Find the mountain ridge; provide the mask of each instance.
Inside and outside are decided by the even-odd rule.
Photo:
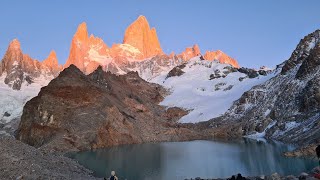
[[[124,74],[134,70],[139,72],[139,75],[149,79],[161,73],[161,69],[168,69],[187,61],[194,57],[201,55],[200,47],[196,44],[191,47],[187,47],[184,51],[179,54],[172,53],[168,55],[162,51],[156,31],[154,27],[150,28],[149,24],[145,16],[140,15],[136,20],[129,25],[125,32],[122,44],[115,44],[108,46],[102,39],[91,34],[89,35],[87,24],[84,22],[80,23],[71,41],[69,56],[64,65],[59,65],[56,56],[56,52],[52,50],[47,58],[41,62],[32,58],[28,55],[22,53],[20,42],[16,38],[9,44],[8,49],[1,62],[0,69],[0,76],[5,72],[7,77],[5,83],[14,89],[19,90],[24,83],[31,84],[32,80],[41,76],[45,76],[45,79],[50,80],[57,76],[59,72],[73,64],[77,66],[80,70],[86,74],[91,74],[100,64],[105,71],[110,71],[116,74]],[[202,57],[207,60],[216,60],[223,64],[229,64],[239,69],[238,62],[221,51],[218,50],[208,55],[208,50]],[[148,78],[142,67],[147,64],[153,64],[160,67],[152,67],[148,66],[146,71],[151,73]],[[17,71],[12,69],[14,60],[18,60],[17,62],[19,66]],[[14,71],[14,74],[9,74]]]
[[[18,39],[13,39],[10,43],[1,62],[0,77],[3,73],[6,76],[4,81],[7,85],[15,90],[20,90],[22,83],[26,82],[27,84],[31,84],[34,78],[38,78],[41,76],[45,76],[45,78],[51,79],[56,76],[60,72],[61,68],[58,64],[58,60],[57,60],[54,52],[51,52],[47,59],[40,63],[38,60],[31,58],[28,54],[24,54],[21,48],[21,45]]]

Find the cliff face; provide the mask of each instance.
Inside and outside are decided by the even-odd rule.
[[[69,56],[64,68],[66,68],[72,64],[78,67],[83,72],[86,74],[93,72],[99,65],[103,67],[104,70],[119,74],[123,74],[133,69],[137,69],[140,64],[145,64],[138,62],[149,61],[154,58],[158,59],[163,57],[163,61],[167,61],[168,57],[172,63],[168,63],[168,67],[179,59],[180,60],[187,61],[194,57],[201,55],[200,49],[198,45],[186,48],[186,50],[180,54],[175,55],[175,53],[168,55],[164,54],[159,41],[155,28],[151,28],[145,16],[139,16],[133,23],[129,25],[125,32],[124,38],[122,44],[113,44],[110,48],[105,44],[102,39],[88,34],[87,26],[85,22],[80,24],[73,38],[71,43]],[[215,52],[207,52],[204,59],[209,60],[216,60],[224,64],[229,64],[237,68],[240,67],[239,66],[236,60],[230,57],[221,51],[217,51]],[[140,71],[138,75],[143,76]],[[154,67],[159,69],[163,67]],[[155,74],[151,74],[153,77]]]
[[[151,84],[141,79],[137,73],[128,73],[127,75],[119,76],[104,72],[101,67],[89,75],[85,75],[75,66],[72,65],[61,72],[59,76],[50,82],[48,86],[42,88],[38,96],[29,101],[25,106],[19,127],[17,131],[17,138],[24,142],[37,147],[43,146],[46,148],[60,151],[86,149],[104,147],[125,144],[160,141],[171,141],[193,139],[204,137],[205,136],[188,128],[178,126],[174,121],[183,114],[174,109],[166,111],[164,107],[157,105],[163,98],[161,94],[164,90],[161,86],[155,84]]]
[[[144,16],[139,16],[137,20],[135,21],[126,29],[123,41],[123,44],[128,44],[132,46],[137,48],[143,55],[143,58],[147,58],[152,57],[156,55],[163,54],[163,52],[160,45],[155,28],[150,28],[149,24],[147,20]]]
[[[109,49],[102,39],[95,37],[92,35],[89,37],[86,23],[81,23],[78,27],[77,31],[74,35],[71,43],[69,56],[64,67],[66,68],[70,66],[72,64],[76,66],[83,72],[87,74],[92,72],[93,71],[100,65],[105,65],[108,60],[110,61],[111,57],[109,51]]]
[[[115,73],[121,74],[124,70],[125,73],[127,64],[132,62],[144,60],[158,55],[163,54],[156,32],[154,28],[150,29],[148,22],[144,16],[139,16],[139,18],[130,25],[127,29],[124,37],[123,44],[113,44],[110,48],[105,44],[102,39],[91,35],[89,37],[86,23],[81,23],[78,28],[72,40],[70,48],[70,53],[67,61],[64,67],[67,68],[72,64],[76,66],[83,72],[86,74],[93,72],[99,65],[103,67],[104,70],[109,70]]]

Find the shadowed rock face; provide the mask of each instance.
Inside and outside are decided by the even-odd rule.
[[[311,33],[303,38],[304,39],[301,39],[295,50],[293,52],[291,56],[285,63],[281,71],[281,74],[285,75],[286,73],[297,65],[302,63],[303,62],[307,63],[304,60],[309,56],[311,52],[310,50],[314,49],[314,48],[319,40],[320,40],[320,30],[316,30],[315,32]]]
[[[238,136],[249,135],[256,132],[261,132],[266,129],[265,133],[267,138],[271,138],[286,142],[304,145],[316,142],[320,137],[319,126],[320,128],[320,90],[320,31],[318,30],[305,37],[300,42],[295,50],[292,54],[289,60],[278,66],[277,70],[279,73],[273,78],[261,84],[254,87],[242,95],[239,100],[235,101],[227,113],[222,117],[225,121],[220,124],[218,131],[226,133],[230,136]],[[272,127],[266,128],[272,121],[273,123]],[[219,124],[213,121],[212,126]],[[237,131],[232,131],[236,128],[240,129]]]
[[[48,86],[42,88],[38,96],[27,102],[24,108],[23,113],[16,137],[22,141],[36,147],[42,147],[52,150],[56,150],[63,151],[96,148],[125,144],[159,141],[176,141],[205,138],[204,136],[188,128],[182,127],[175,123],[176,119],[185,114],[176,110],[167,112],[164,107],[157,105],[163,98],[161,93],[165,90],[160,86],[155,84],[151,84],[143,80],[134,71],[122,76],[119,76],[103,71],[101,67],[89,75],[84,75],[76,66],[72,65],[62,71],[58,77],[50,82]]]
[[[175,67],[171,70],[169,72],[166,78],[166,79],[174,76],[180,76],[185,73],[182,69],[187,65],[185,64],[183,64]]]

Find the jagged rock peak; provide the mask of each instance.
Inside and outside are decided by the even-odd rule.
[[[11,49],[9,50],[13,49],[17,50],[21,50],[21,45],[18,39],[13,39],[10,43],[8,47],[8,50]]]
[[[285,62],[284,66],[282,67],[281,74],[286,74],[289,70],[293,69],[296,65],[301,63],[309,56],[310,52],[320,41],[320,31],[319,29],[314,32],[309,34],[302,39],[300,41],[296,48],[293,52],[288,60],[286,61]]]
[[[60,73],[58,77],[70,76],[74,75],[78,77],[79,76],[85,76],[81,70],[76,66],[74,64],[70,64],[69,67],[66,68],[62,71]]]
[[[201,52],[199,46],[196,44],[191,47],[188,47],[185,49],[186,50],[177,56],[184,60],[188,60],[192,58],[201,54]]]
[[[51,50],[48,56],[43,62],[43,64],[49,67],[58,67],[58,62],[56,54],[57,53],[53,50]]]
[[[78,27],[76,33],[75,32],[74,38],[75,38],[81,41],[87,41],[88,39],[88,34],[86,22],[82,22]]]
[[[3,58],[4,63],[6,63],[6,64],[11,61],[16,61],[20,62],[23,58],[22,50],[21,49],[21,45],[19,41],[17,40],[19,39],[13,39],[9,44],[9,45]]]
[[[77,30],[73,38],[71,43],[69,56],[64,67],[68,67],[71,63],[77,66],[80,70],[86,74],[88,74],[94,71],[98,66],[99,65],[105,65],[109,62],[110,56],[110,51],[106,44],[105,44],[101,38],[95,37],[92,35],[88,36],[87,26],[85,22],[84,22],[79,25]]]
[[[126,29],[123,44],[128,44],[132,46],[137,48],[143,54],[143,58],[147,58],[152,57],[159,54],[163,54],[163,52],[160,45],[155,28],[150,29],[150,27],[146,17],[145,17],[141,15]]]
[[[206,51],[206,53],[204,55],[204,59],[209,60],[216,60],[223,64],[229,64],[233,66],[234,67],[238,68],[240,67],[237,61],[226,54],[220,50],[216,50],[218,51]]]

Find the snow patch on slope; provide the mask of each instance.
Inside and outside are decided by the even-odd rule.
[[[38,78],[33,80],[35,82],[31,84],[26,83],[21,86],[21,90],[17,91],[18,90],[14,90],[4,83],[5,74],[0,77],[0,100],[1,98],[0,105],[0,124],[7,124],[11,122],[13,120],[20,119],[22,112],[24,106],[26,102],[37,95],[42,87],[48,84],[49,80],[42,76]]]
[[[253,139],[260,140],[264,139],[265,135],[266,135],[266,131],[274,126],[277,122],[278,121],[272,121],[265,129],[264,131],[259,133],[260,132],[257,132],[253,134],[245,136],[245,137]]]
[[[283,130],[276,130],[276,132],[274,132],[273,136],[281,136],[288,132],[289,131],[295,128],[300,126],[302,124],[295,121],[289,121],[291,122],[286,122],[285,125],[285,129]]]
[[[229,74],[224,78],[220,78],[209,80],[210,75],[214,73],[216,69],[222,72],[226,71],[225,67],[230,66],[225,64],[221,64],[215,61],[200,60],[199,56],[190,60],[186,65],[186,67],[182,69],[185,73],[178,77],[171,77],[166,79],[167,74],[163,74],[152,79],[151,82],[157,83],[170,89],[171,93],[159,104],[170,107],[179,107],[187,110],[191,110],[188,115],[185,116],[180,119],[180,123],[193,123],[210,120],[223,114],[229,109],[234,101],[240,98],[243,93],[249,90],[254,86],[262,83],[275,76],[275,74],[271,73],[266,76],[259,76],[255,78],[246,78],[239,82],[239,77],[246,77],[246,74],[235,72]]]
[[[136,48],[128,44],[120,44],[119,47],[125,51],[129,52],[133,54],[142,54],[139,49]]]
[[[102,55],[100,55],[98,51],[95,50],[97,49],[91,48],[88,53],[89,57],[87,58],[91,60],[91,61],[95,61],[104,66],[108,64],[112,61],[112,58],[108,56]]]

